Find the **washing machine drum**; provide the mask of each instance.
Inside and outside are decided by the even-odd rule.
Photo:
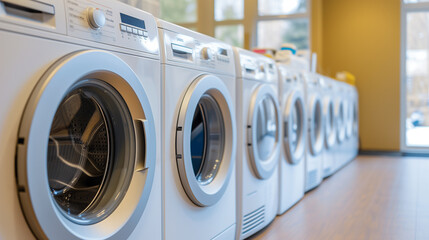
[[[152,185],[156,154],[154,121],[149,103],[139,80],[125,63],[114,55],[100,51],[87,51],[73,54],[62,59],[42,77],[28,102],[21,124],[17,156],[18,189],[21,202],[26,219],[36,236],[41,239],[64,238],[62,239],[126,238],[132,231],[142,214]]]
[[[306,113],[304,105],[303,94],[299,91],[293,91],[289,96],[286,101],[283,118],[284,120],[284,137],[283,142],[286,155],[288,162],[292,164],[298,164],[302,159],[304,154],[305,148],[305,144],[306,138],[305,129],[307,129],[306,122],[307,124],[306,118],[307,119]]]
[[[229,183],[233,167],[232,163],[235,156],[236,133],[233,103],[231,96],[226,86],[220,78],[210,75],[204,75],[194,80],[188,89],[182,102],[179,113],[176,130],[176,156],[180,179],[183,187],[190,200],[198,206],[205,207],[210,206],[218,202],[222,197]]]

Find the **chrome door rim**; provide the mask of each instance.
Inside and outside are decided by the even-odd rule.
[[[194,80],[186,92],[181,104],[178,116],[176,131],[176,156],[178,171],[182,185],[187,195],[192,202],[198,206],[205,207],[216,204],[222,197],[227,188],[234,164],[233,161],[235,156],[236,134],[235,119],[233,102],[228,89],[220,78],[210,75],[203,75]],[[220,168],[213,180],[209,184],[203,185],[198,182],[195,176],[193,168],[191,150],[191,131],[194,114],[200,100],[204,94],[209,94],[216,100],[222,111],[225,130],[225,146]]]
[[[307,119],[304,101],[303,94],[299,91],[295,91],[289,95],[285,104],[284,117],[284,140],[283,138],[285,151],[287,157],[287,161],[292,164],[297,164],[302,161],[304,155],[305,149],[305,144],[306,138],[305,129],[307,129],[306,120]],[[293,120],[292,112],[296,106],[296,103],[298,103],[298,111],[301,116],[301,131],[298,138],[297,145],[294,152],[292,151],[293,147],[292,148],[292,143],[289,139],[289,133],[293,132],[293,128],[292,124],[290,124]]]
[[[310,150],[311,154],[315,156],[317,155],[322,151],[323,147],[324,138],[323,133],[323,125],[324,125],[323,121],[321,100],[320,99],[317,95],[315,95],[311,98],[310,102],[309,113],[310,114],[309,119],[309,140]],[[313,118],[318,111],[319,115],[318,113],[318,119],[320,120],[319,127],[317,131],[318,132],[313,132],[317,130],[315,129],[314,128],[314,121],[316,121],[317,120]]]
[[[266,179],[270,177],[273,173],[276,168],[278,161],[278,157],[280,146],[279,142],[280,134],[280,130],[279,126],[280,122],[279,106],[277,98],[275,92],[271,86],[266,84],[260,84],[255,90],[252,95],[251,100],[249,106],[249,111],[247,125],[247,147],[249,154],[250,162],[255,173],[258,178],[262,179]],[[260,159],[256,145],[257,141],[257,132],[258,128],[254,127],[257,120],[257,113],[256,109],[265,97],[267,97],[271,99],[275,109],[276,115],[277,126],[276,133],[276,137],[275,144],[272,151],[267,159]]]

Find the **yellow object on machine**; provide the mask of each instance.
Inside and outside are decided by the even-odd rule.
[[[337,80],[342,81],[354,86],[356,85],[356,77],[354,75],[347,71],[336,72],[336,78]]]

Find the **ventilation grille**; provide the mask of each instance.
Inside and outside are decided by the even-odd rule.
[[[317,169],[316,169],[312,171],[307,175],[306,189],[310,189],[316,186],[317,184]]]
[[[250,213],[249,213],[244,216],[243,223],[242,235],[244,235],[255,229],[259,226],[264,223],[265,219],[265,206],[263,206],[259,208]]]

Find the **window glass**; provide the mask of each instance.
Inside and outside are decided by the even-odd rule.
[[[182,23],[197,22],[197,4],[196,0],[160,0],[161,13],[160,11],[161,18],[167,21],[178,23]]]
[[[406,119],[405,123],[406,135],[406,145],[414,147],[429,147],[429,138],[427,137],[429,133],[429,12],[408,12],[406,18],[406,60],[406,65],[405,69],[406,73]]]
[[[242,47],[243,47],[244,43],[244,30],[243,25],[239,24],[235,25],[229,25],[217,26],[215,29],[215,37],[220,40],[225,42],[233,46]]]
[[[215,0],[215,20],[218,21],[237,19],[243,19],[244,13],[244,1],[242,0],[236,0],[232,1],[228,0]]]
[[[260,16],[269,15],[282,15],[300,13],[305,13],[307,10],[307,5],[306,0],[258,0],[258,12]]]
[[[404,3],[414,3],[425,2],[429,2],[429,0],[404,0]]]
[[[258,29],[257,30],[258,47],[261,47],[279,49],[282,43],[292,43],[296,45],[298,49],[309,49],[309,20],[305,18],[303,19],[287,19],[277,20],[259,21],[257,25]]]

